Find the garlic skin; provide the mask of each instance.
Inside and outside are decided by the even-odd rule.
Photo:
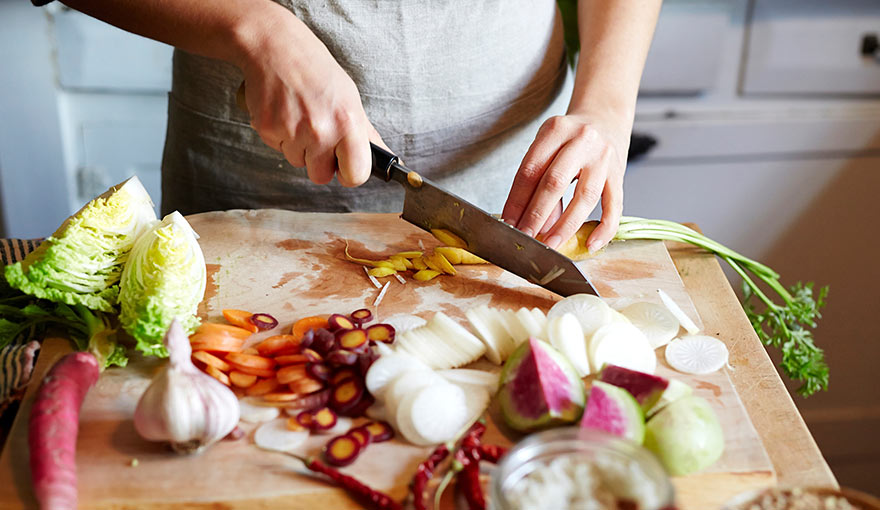
[[[139,400],[134,415],[134,426],[140,436],[151,441],[168,441],[177,453],[196,453],[224,437],[232,431],[239,421],[240,411],[238,400],[232,390],[214,378],[200,371],[191,361],[191,349],[189,340],[180,323],[175,318],[166,334],[164,342],[169,354],[169,361],[154,378]]]

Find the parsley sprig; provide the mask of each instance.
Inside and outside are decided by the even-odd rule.
[[[780,366],[788,378],[803,382],[797,390],[802,396],[809,396],[820,390],[826,390],[829,383],[829,372],[822,349],[815,345],[812,331],[817,325],[817,319],[821,318],[820,310],[825,304],[828,288],[822,286],[814,296],[813,283],[797,283],[789,289],[782,285],[779,274],[767,266],[742,255],[730,249],[694,230],[675,222],[623,216],[615,240],[644,239],[677,241],[692,244],[712,252],[730,265],[743,281],[743,306],[746,314],[761,341],[766,345],[780,349],[782,356]],[[776,301],[760,288],[756,279],[762,282],[777,296]]]

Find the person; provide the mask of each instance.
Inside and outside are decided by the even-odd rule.
[[[638,85],[660,7],[661,0],[581,0],[576,4],[580,48],[574,77],[567,66],[561,18],[555,0],[276,0],[227,0],[220,2],[194,2],[183,0],[62,0],[66,5],[121,28],[175,46],[162,175],[162,213],[176,209],[186,214],[219,209],[276,207],[312,211],[399,211],[403,200],[400,186],[370,179],[370,141],[391,149],[412,169],[491,212],[501,211],[504,220],[530,235],[542,234],[552,248],[571,236],[601,201],[601,223],[588,240],[591,251],[603,247],[615,234],[622,209],[623,180]],[[235,94],[243,81],[248,114],[236,107]],[[573,181],[577,181],[571,201],[563,211],[562,198]]]

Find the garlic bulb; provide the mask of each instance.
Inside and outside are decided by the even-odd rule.
[[[180,453],[194,453],[225,437],[238,424],[240,411],[237,397],[227,386],[201,371],[192,364],[190,343],[180,323],[175,318],[163,340],[169,354],[169,361],[155,377],[139,400],[134,416],[134,424],[137,431],[143,438],[152,441],[168,441],[174,450]]]

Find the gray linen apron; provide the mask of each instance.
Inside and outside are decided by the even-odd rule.
[[[561,21],[553,0],[280,0],[324,42],[334,57],[357,85],[368,117],[388,145],[411,168],[493,213],[501,210],[519,163],[544,118],[566,111],[572,80],[566,64]],[[280,153],[266,146],[251,128],[247,116],[235,107],[235,93],[243,77],[236,67],[222,62],[175,50],[162,178],[162,213],[177,209],[184,214],[238,208],[277,208],[308,211],[401,211],[403,195],[401,186],[372,179],[359,188],[344,188],[335,183],[322,187],[309,182],[305,169],[290,166]]]

